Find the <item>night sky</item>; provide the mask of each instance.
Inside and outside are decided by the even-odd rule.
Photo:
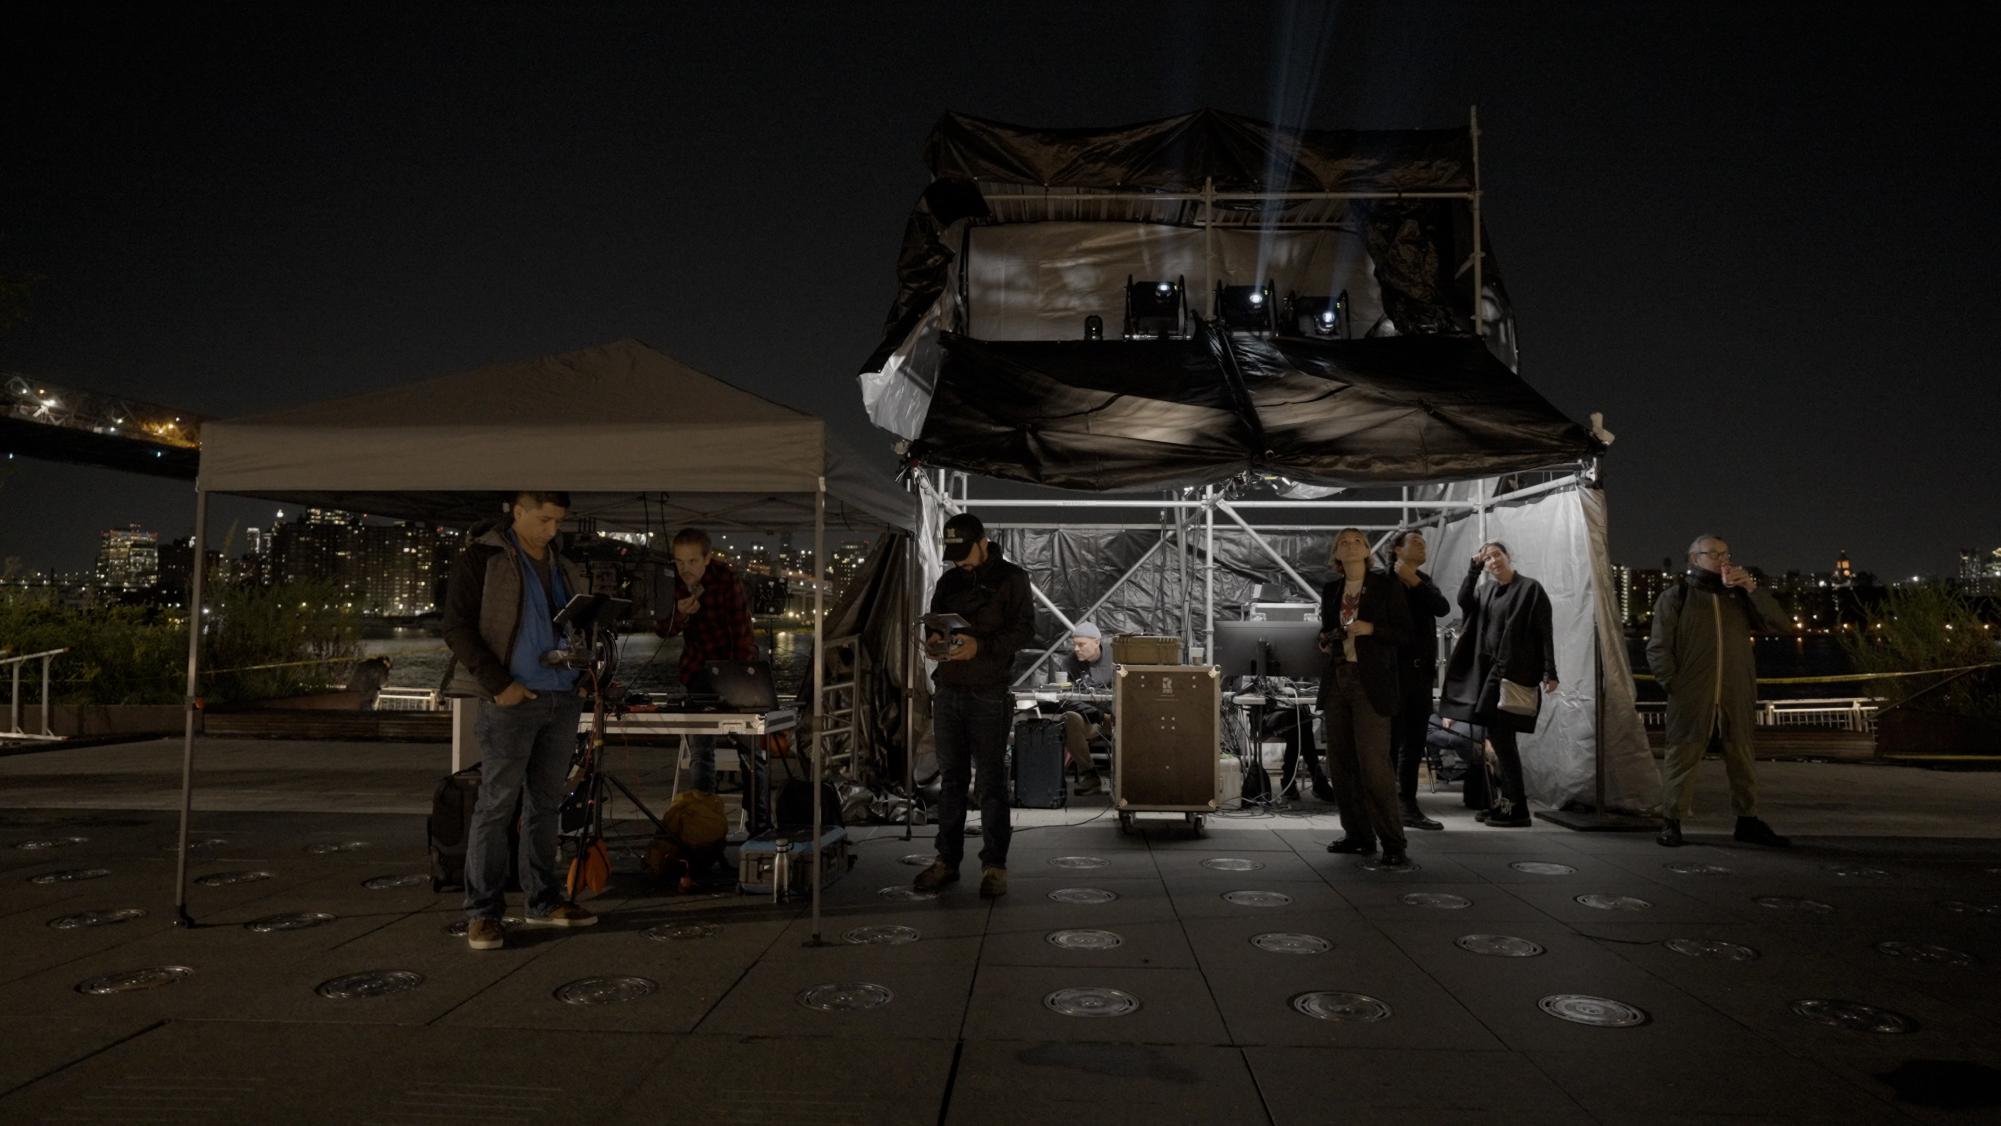
[[[1451,127],[1480,105],[1487,224],[1520,321],[1524,377],[1574,418],[1601,410],[1618,440],[1607,464],[1615,560],[1651,566],[1709,527],[1766,569],[1826,569],[1838,548],[1886,578],[1950,571],[1960,547],[2001,545],[1993,375],[1978,334],[2001,300],[1990,62],[1978,39],[1950,17],[1924,29],[1883,9],[1858,22],[1820,5],[1267,5],[1211,4],[642,5],[637,7],[344,8],[319,17],[257,6],[10,18],[0,272],[36,275],[27,321],[0,336],[0,369],[227,417],[632,335],[733,383],[824,416],[851,441],[887,448],[864,417],[853,375],[879,338],[904,220],[926,177],[920,147],[946,109],[1039,126],[1110,125],[1209,107],[1316,127]],[[173,537],[192,527],[188,485],[18,459],[0,465],[0,551],[30,567],[87,565],[100,529],[136,520]],[[218,524],[268,522],[271,504],[218,503]],[[537,458],[596,457],[553,441]]]

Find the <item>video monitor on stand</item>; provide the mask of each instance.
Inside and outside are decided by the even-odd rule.
[[[1224,677],[1251,676],[1261,681],[1281,676],[1296,680],[1317,680],[1328,658],[1319,648],[1320,625],[1316,620],[1265,621],[1219,621],[1215,623],[1216,663]]]

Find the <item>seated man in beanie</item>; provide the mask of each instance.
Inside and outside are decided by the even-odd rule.
[[[1114,722],[1110,708],[1084,702],[1066,702],[1061,707],[1066,758],[1077,767],[1079,779],[1074,792],[1080,796],[1100,793],[1104,782],[1091,755],[1090,746],[1093,739],[1109,738]],[[1073,686],[1080,691],[1096,690],[1110,692],[1114,687],[1115,668],[1109,642],[1094,623],[1081,620],[1072,628],[1072,655],[1065,662]]]

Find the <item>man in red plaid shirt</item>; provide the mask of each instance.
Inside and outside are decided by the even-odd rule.
[[[670,544],[675,564],[675,604],[671,616],[656,621],[656,632],[662,637],[683,636],[684,645],[679,664],[679,680],[693,691],[706,691],[705,663],[709,661],[755,661],[756,648],[747,596],[742,585],[728,565],[714,555],[709,535],[699,528],[684,528],[675,534]],[[691,739],[691,789],[715,793],[715,737],[694,735]]]

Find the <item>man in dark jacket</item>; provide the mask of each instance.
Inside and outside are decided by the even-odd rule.
[[[1781,848],[1791,843],[1758,817],[1752,742],[1757,674],[1750,635],[1780,628],[1784,612],[1747,569],[1733,565],[1729,545],[1720,537],[1704,534],[1690,545],[1686,575],[1657,598],[1647,650],[1648,664],[1668,696],[1666,744],[1661,770],[1663,785],[1663,826],[1658,842],[1671,848],[1682,844],[1681,821],[1692,807],[1696,770],[1712,738],[1720,738],[1736,821],[1734,836],[1739,841]]]
[[[1428,574],[1420,569],[1427,557],[1427,541],[1418,529],[1402,529],[1389,542],[1394,574],[1406,597],[1411,621],[1410,632],[1397,649],[1401,702],[1391,730],[1391,748],[1395,763],[1403,826],[1425,830],[1442,830],[1442,823],[1425,815],[1417,802],[1418,764],[1425,754],[1437,664],[1437,619],[1450,613],[1451,605]]]
[[[551,618],[575,594],[589,592],[588,580],[577,566],[561,558],[553,542],[570,502],[563,492],[520,492],[510,504],[510,519],[480,533],[458,556],[449,577],[443,631],[457,668],[447,694],[479,698],[476,732],[482,758],[482,779],[468,838],[465,871],[468,945],[475,950],[499,949],[504,943],[502,919],[509,866],[509,823],[519,802],[523,822],[521,875],[528,923],[571,927],[595,924],[596,916],[568,900],[556,872],[558,814],[582,710],[577,670],[542,661],[563,645]]]
[[[914,879],[917,890],[935,891],[958,879],[963,854],[968,786],[977,773],[983,832],[981,896],[989,899],[1005,894],[1010,811],[1005,774],[1006,743],[1013,710],[1010,682],[1015,653],[1034,639],[1034,608],[1027,572],[1002,558],[1001,549],[986,538],[981,520],[963,512],[946,522],[943,538],[945,570],[931,599],[930,612],[962,617],[967,627],[950,635],[928,632],[927,641],[940,660],[934,675],[933,727],[942,780],[936,860]]]

